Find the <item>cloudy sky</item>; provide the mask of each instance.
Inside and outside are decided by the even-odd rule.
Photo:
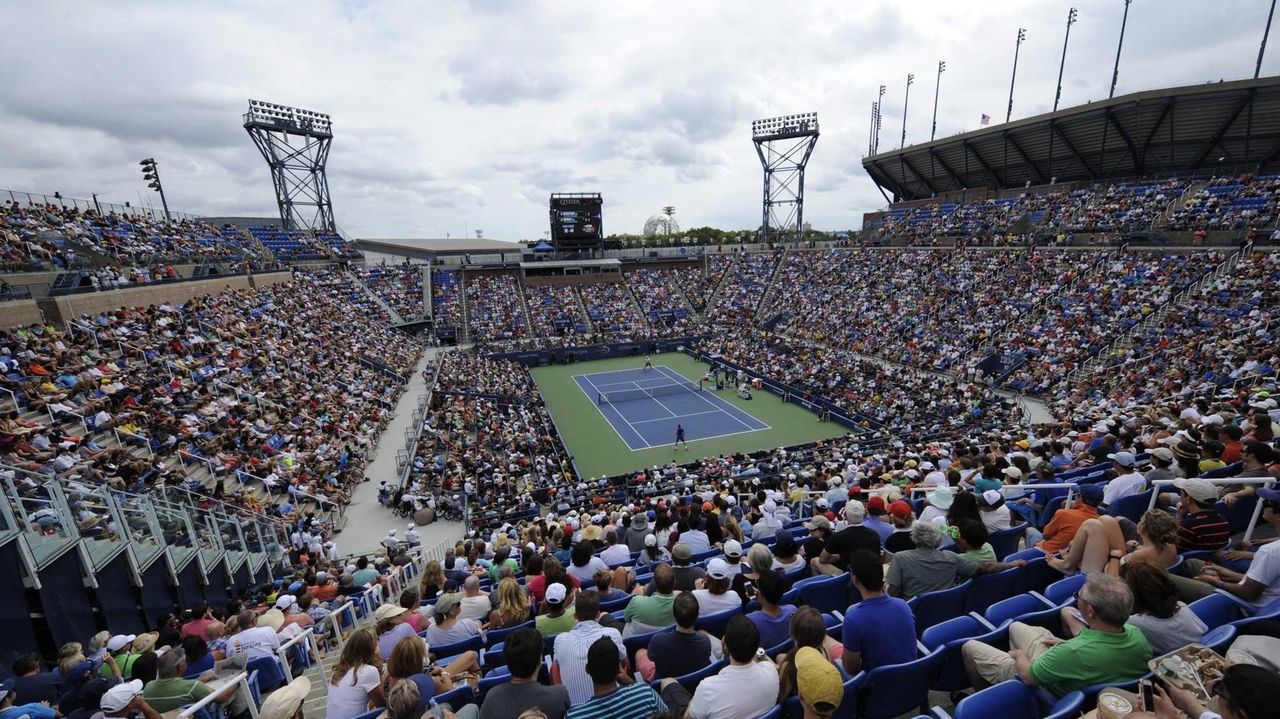
[[[1013,118],[1045,112],[1052,104],[1068,0],[896,2],[718,0],[703,2],[310,1],[304,2],[80,2],[9,3],[0,59],[5,79],[0,104],[0,187],[135,203],[143,187],[136,160],[157,157],[172,208],[206,214],[275,214],[269,172],[240,124],[249,97],[331,113],[336,128],[328,170],[337,223],[356,237],[458,237],[466,227],[497,239],[538,239],[547,227],[547,195],[554,191],[599,191],[605,195],[605,232],[639,232],[645,218],[671,203],[682,226],[752,227],[759,223],[761,171],[749,138],[753,118],[818,111],[822,131],[807,176],[806,218],[818,229],[852,229],[884,201],[861,168],[876,87],[887,84],[881,148],[896,147],[901,128],[905,74],[916,73],[907,120],[907,143],[928,139],[936,63],[946,59],[938,116],[939,136],[976,128],[981,112],[1003,120],[1016,29],[1027,28],[1018,71]],[[1117,93],[1251,76],[1268,7],[1266,0],[1135,0],[1131,8]],[[1107,96],[1123,2],[1079,0],[1080,19],[1072,30],[1061,104],[1068,106]],[[1280,47],[1272,46],[1262,73],[1280,72]]]

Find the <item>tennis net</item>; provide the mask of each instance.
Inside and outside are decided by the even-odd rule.
[[[598,393],[598,404],[612,404],[684,393],[702,391],[701,382],[682,381],[657,386],[631,389],[625,389]]]

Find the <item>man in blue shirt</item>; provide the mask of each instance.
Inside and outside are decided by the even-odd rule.
[[[853,553],[850,562],[851,582],[863,600],[849,607],[845,614],[842,633],[844,651],[842,660],[843,668],[851,676],[862,670],[869,670],[882,666],[904,663],[916,659],[915,626],[913,613],[905,600],[884,594],[884,571],[879,557],[869,551],[861,550]]]
[[[41,671],[39,657],[35,652],[17,658],[12,665],[13,673],[16,678],[13,684],[14,704],[30,704],[42,702],[55,702],[61,694],[60,686],[62,679],[57,670],[45,672]]]
[[[884,519],[888,514],[888,508],[883,498],[878,495],[872,495],[866,503],[867,516],[863,519],[863,526],[871,529],[879,535],[882,544],[894,531],[893,525]]]
[[[57,714],[56,710],[50,707],[47,702],[32,703],[21,705],[15,705],[16,692],[0,684],[0,719],[14,719],[26,715],[33,719],[54,719]]]

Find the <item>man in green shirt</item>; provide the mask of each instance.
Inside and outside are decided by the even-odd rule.
[[[572,630],[576,623],[576,618],[573,613],[566,611],[565,606],[567,595],[567,589],[564,585],[557,582],[552,584],[547,587],[544,598],[544,608],[535,620],[535,627],[543,638],[551,637]]]
[[[633,597],[624,610],[625,627],[624,636],[640,634],[675,625],[673,611],[675,575],[670,565],[660,564],[655,567],[653,576],[654,594],[645,597],[642,593]],[[637,592],[643,592],[643,587],[638,587]]]
[[[1126,623],[1132,610],[1133,598],[1129,588],[1119,579],[1100,573],[1091,574],[1078,594],[1078,607],[1086,626],[1077,637],[1066,641],[1053,636],[1048,630],[1015,622],[1009,627],[1010,651],[1006,652],[976,641],[966,642],[962,648],[965,667],[975,689],[980,689],[1017,677],[1030,686],[1039,686],[1057,696],[1094,684],[1118,684],[1135,680],[1145,674],[1153,652],[1141,630]]]
[[[193,704],[208,696],[212,691],[208,685],[200,681],[183,678],[187,668],[187,663],[184,652],[179,648],[168,651],[159,658],[157,666],[158,678],[147,684],[143,691],[142,696],[152,708],[161,713]],[[213,702],[226,705],[230,716],[237,717],[245,713],[246,708],[242,699],[237,696],[236,691],[238,684],[232,684],[222,691]]]

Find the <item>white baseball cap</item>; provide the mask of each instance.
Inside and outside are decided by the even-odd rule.
[[[138,679],[127,682],[123,682],[107,690],[102,696],[100,703],[101,710],[110,713],[116,713],[123,710],[138,696],[143,692],[143,681]]]
[[[121,649],[136,639],[136,635],[130,634],[128,635],[115,635],[110,638],[105,645],[108,650],[114,652]]]
[[[723,544],[723,550],[725,555],[731,557],[741,557],[742,551],[741,544],[735,540],[729,540]]]
[[[709,561],[706,568],[706,573],[709,578],[719,580],[727,579],[729,576],[729,568],[727,562],[723,559],[718,557]]]
[[[563,603],[567,595],[567,591],[564,585],[560,583],[553,583],[547,587],[545,594],[545,599],[552,604],[559,604]]]

